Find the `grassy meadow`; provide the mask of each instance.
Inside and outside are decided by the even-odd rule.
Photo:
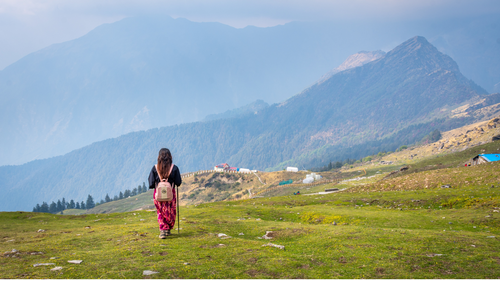
[[[159,239],[155,212],[148,211],[72,216],[22,212],[0,214],[2,240],[0,244],[2,278],[248,278],[500,278],[500,225],[498,207],[500,188],[481,185],[471,185],[453,188],[434,188],[419,190],[365,192],[359,191],[307,196],[282,196],[187,206],[181,209],[180,235],[176,229],[171,236],[164,240]],[[450,197],[491,199],[494,204],[449,204]],[[260,239],[267,231],[273,231],[271,240]],[[262,246],[269,243],[285,246],[285,249]],[[143,276],[144,269],[159,272],[150,276]],[[82,264],[70,264],[67,260],[82,260]],[[218,238],[220,232],[232,237],[226,239]],[[38,263],[55,263],[51,265],[33,267]],[[50,271],[57,266],[63,267],[58,271]]]

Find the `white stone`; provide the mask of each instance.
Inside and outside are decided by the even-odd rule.
[[[284,250],[285,248],[285,246],[275,244],[271,243],[267,243],[267,244],[261,246],[265,247],[263,246],[268,246],[278,248]]]
[[[52,267],[51,271],[57,271],[62,270],[62,267],[60,266],[58,266],[53,268]]]
[[[40,229],[36,232],[45,232],[45,230],[41,229]]]
[[[41,266],[56,265],[53,263],[39,263],[32,265],[35,267]]]
[[[143,273],[143,275],[151,275],[159,273],[159,272],[148,270],[144,270]]]
[[[80,264],[84,261],[80,260],[69,260],[68,263],[76,264]]]

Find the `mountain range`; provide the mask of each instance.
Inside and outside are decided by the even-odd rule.
[[[0,72],[0,165],[19,165],[29,161],[61,155],[98,141],[137,131],[202,120],[209,115],[220,114],[249,104],[259,99],[270,104],[283,101],[312,85],[327,72],[323,80],[344,69],[345,65],[328,73],[333,67],[338,65],[348,56],[360,50],[389,50],[414,34],[422,34],[441,51],[451,56],[460,66],[461,71],[491,93],[500,87],[500,20],[496,18],[463,19],[440,21],[406,22],[402,24],[349,22],[295,22],[268,28],[247,27],[239,29],[217,23],[196,23],[180,18],[176,19],[166,16],[146,16],[125,19],[98,27],[81,38],[53,45],[28,55]],[[357,56],[367,56],[361,52]]]
[[[258,111],[210,121],[189,123],[130,133],[119,137],[95,143],[64,155],[44,160],[36,160],[23,165],[0,167],[0,186],[4,195],[1,202],[2,210],[27,210],[41,201],[49,201],[61,198],[83,200],[90,193],[97,199],[140,184],[145,181],[161,147],[168,147],[173,153],[174,161],[183,173],[210,168],[215,164],[226,161],[233,166],[264,170],[277,170],[290,165],[305,167],[319,166],[329,162],[346,158],[358,158],[385,150],[393,150],[403,144],[414,143],[435,129],[446,130],[476,121],[471,117],[451,118],[454,108],[482,100],[495,102],[496,98],[488,99],[488,92],[462,75],[456,62],[448,56],[440,52],[423,37],[417,36],[406,41],[373,61],[368,60],[362,65],[339,72],[315,84],[281,103],[263,107]]]

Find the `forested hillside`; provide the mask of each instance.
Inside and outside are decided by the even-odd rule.
[[[31,162],[20,166],[0,167],[0,185],[5,196],[1,204],[3,210],[28,209],[40,201],[51,201],[62,197],[79,199],[91,194],[99,201],[106,193],[115,194],[145,181],[161,147],[169,147],[173,153],[174,162],[184,172],[210,168],[219,162],[227,162],[234,166],[256,169],[280,169],[287,164],[302,166],[317,166],[344,158],[357,158],[385,149],[392,150],[401,145],[417,141],[435,129],[448,129],[472,122],[472,118],[450,118],[450,110],[471,100],[476,100],[488,93],[460,73],[456,64],[451,58],[441,53],[423,37],[413,37],[377,60],[336,74],[324,82],[318,83],[280,104],[274,104],[255,113],[234,118],[178,125],[128,134],[117,138],[101,141],[59,157]]]

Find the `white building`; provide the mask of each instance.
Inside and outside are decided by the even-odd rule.
[[[296,167],[287,167],[286,170],[288,172],[298,172],[298,168]]]

